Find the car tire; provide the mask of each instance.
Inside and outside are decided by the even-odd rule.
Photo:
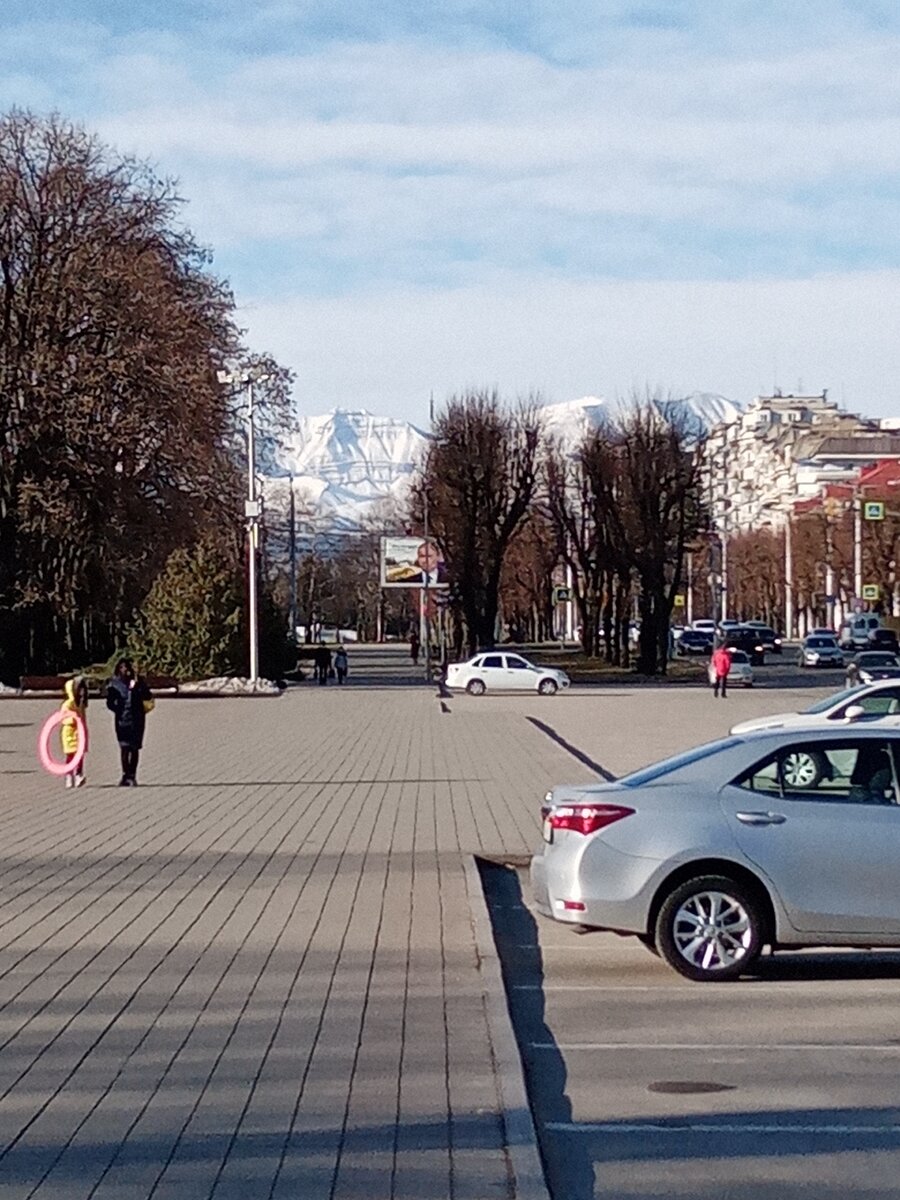
[[[782,761],[781,774],[783,784],[792,790],[806,790],[816,787],[826,773],[827,767],[826,761],[822,755],[812,751],[799,751],[786,755]]]
[[[480,679],[472,679],[466,686],[466,691],[469,695],[476,696],[480,696],[484,694],[486,690],[485,683]]]
[[[725,876],[708,875],[690,879],[675,888],[663,902],[656,922],[656,944],[662,958],[679,974],[695,982],[722,982],[736,979],[750,968],[758,957],[764,944],[766,923],[763,907],[754,891],[746,885]],[[708,932],[697,935],[700,928]]]
[[[545,679],[540,682],[537,690],[539,694],[551,696],[556,694],[558,690],[558,686],[554,680],[550,679]]]

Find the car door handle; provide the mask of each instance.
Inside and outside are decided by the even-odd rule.
[[[783,814],[771,812],[755,811],[749,811],[747,812],[737,812],[736,816],[738,820],[745,824],[754,826],[775,825],[781,824],[785,822],[786,818]]]

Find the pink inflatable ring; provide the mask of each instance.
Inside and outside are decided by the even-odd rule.
[[[76,712],[58,710],[47,718],[40,731],[38,739],[38,756],[41,764],[48,773],[55,776],[63,776],[77,770],[83,761],[86,750],[86,733],[84,721]],[[56,727],[68,720],[75,720],[77,747],[73,760],[60,762],[51,756],[49,748],[50,737]]]

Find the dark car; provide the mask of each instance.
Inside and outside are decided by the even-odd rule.
[[[747,653],[753,666],[764,664],[767,647],[765,642],[759,635],[760,631],[756,628],[740,625],[726,631],[724,643],[729,648],[742,650]]]
[[[897,635],[894,630],[885,628],[878,628],[870,631],[867,636],[867,650],[887,651],[895,654],[900,652]]]
[[[782,640],[775,630],[769,626],[752,624],[754,625],[747,625],[764,645],[767,652],[781,654],[782,652]]]
[[[685,629],[676,643],[676,653],[680,656],[707,656],[711,654],[713,646],[713,634],[706,631],[689,629]]]

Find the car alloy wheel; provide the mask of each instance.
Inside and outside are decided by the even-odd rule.
[[[554,695],[558,689],[556,682],[551,679],[545,679],[540,682],[538,689],[539,694],[544,695]]]
[[[805,751],[795,751],[786,755],[782,761],[781,774],[783,784],[789,788],[801,790],[815,787],[821,780],[823,773],[823,763],[818,755]]]
[[[699,982],[732,980],[747,970],[759,955],[763,942],[764,919],[761,906],[750,888],[726,877],[706,876],[690,880],[676,888],[664,902],[657,921],[656,940],[659,951],[668,964],[685,977]]]
[[[474,696],[479,696],[484,694],[486,689],[484,682],[479,679],[473,679],[467,684],[466,689],[467,693]]]

